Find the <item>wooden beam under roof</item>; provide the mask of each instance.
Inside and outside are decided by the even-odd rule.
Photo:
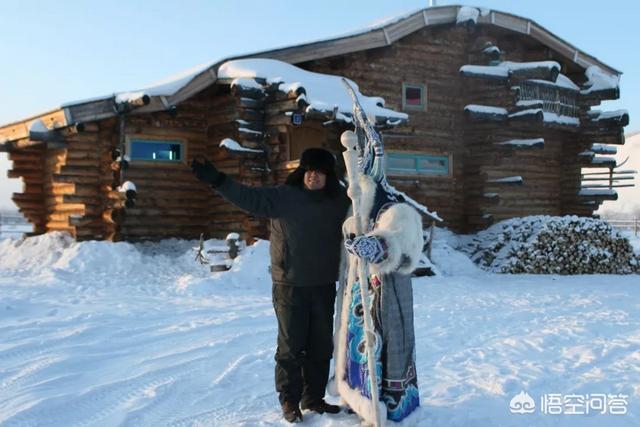
[[[50,129],[63,128],[74,122],[69,122],[65,109],[58,109],[18,122],[12,123],[0,128],[0,140],[4,140],[7,142],[23,139],[29,137],[29,127],[33,121],[40,120]]]

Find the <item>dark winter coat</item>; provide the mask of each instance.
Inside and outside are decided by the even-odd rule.
[[[351,202],[342,186],[334,187],[331,196],[324,190],[311,191],[304,188],[298,179],[295,185],[288,184],[272,187],[255,188],[243,185],[226,176],[222,183],[215,188],[225,199],[242,209],[254,215],[271,218],[271,235],[270,240],[271,270],[273,283],[291,286],[318,286],[333,283],[338,279],[338,274],[342,240],[341,229]]]

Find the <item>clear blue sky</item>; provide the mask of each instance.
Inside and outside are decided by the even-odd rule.
[[[358,29],[385,18],[427,6],[429,0],[332,0],[316,1],[264,0],[222,1],[218,0],[146,1],[127,0],[93,1],[67,0],[59,2],[20,0],[0,3],[0,49],[3,59],[0,75],[0,125],[60,106],[66,102],[138,88],[193,66],[228,56],[325,38]],[[465,4],[509,12],[532,19],[572,44],[624,73],[621,82],[621,99],[604,105],[606,109],[626,108],[632,118],[626,132],[640,131],[640,53],[640,0],[611,0],[607,2],[588,0],[476,0]],[[6,179],[6,155],[0,155],[0,207],[12,206],[9,193],[20,190],[19,181]],[[438,0],[437,5],[463,4],[459,2]]]

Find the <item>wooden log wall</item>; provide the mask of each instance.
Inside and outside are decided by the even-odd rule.
[[[466,162],[466,216],[470,230],[485,228],[494,222],[518,216],[535,215],[592,214],[592,206],[583,204],[578,195],[580,184],[580,161],[578,153],[589,146],[578,138],[576,129],[553,127],[531,120],[511,120],[501,123],[478,122],[466,121],[464,134],[469,156]],[[516,94],[509,83],[478,78],[467,78],[465,85],[466,103],[506,108],[509,112],[515,110]],[[519,62],[548,60],[552,55],[547,48],[532,46],[521,37],[488,30],[482,30],[478,33],[484,44],[489,43],[499,47],[503,53],[501,59]],[[497,144],[506,140],[544,138],[543,149],[516,149]],[[470,43],[468,64],[485,65],[489,60],[478,51],[478,47]],[[509,181],[509,177],[522,177],[522,182]],[[565,73],[575,71],[563,69]]]
[[[154,139],[180,140],[183,144],[183,161],[178,163],[147,162],[132,160],[127,168],[122,172],[123,180],[133,182],[136,187],[135,205],[124,209],[124,218],[120,219],[119,229],[120,239],[131,241],[140,240],[157,240],[170,237],[197,239],[201,233],[207,234],[213,203],[213,194],[206,184],[199,182],[193,175],[190,168],[191,159],[197,156],[211,157],[207,152],[208,141],[207,134],[207,116],[209,99],[214,95],[212,87],[203,93],[180,104],[175,115],[164,112],[126,116],[125,133],[128,138],[139,137]],[[113,148],[117,147],[118,137],[118,123],[111,130],[115,133],[110,138]],[[118,199],[117,188],[112,187],[108,197]],[[115,179],[119,172],[116,165],[116,169]],[[117,209],[116,214],[122,215]],[[122,208],[122,204],[115,203]]]
[[[44,179],[43,168],[46,149],[43,145],[39,145],[17,151],[9,152],[8,159],[13,162],[12,167],[7,173],[8,178],[22,178],[23,182],[23,189],[21,193],[14,193],[12,199],[20,211],[33,226],[33,231],[36,235],[46,232],[46,225],[44,196]]]
[[[265,94],[259,91],[247,92],[232,88],[230,93],[217,96],[217,99],[210,99],[207,114],[208,127],[206,151],[206,156],[233,178],[247,185],[254,186],[263,186],[268,180],[267,145],[268,135],[264,125]],[[255,237],[268,238],[268,224],[266,219],[252,216],[235,207],[216,194],[214,198],[209,229],[211,235],[222,237],[232,231],[240,233],[243,239],[248,240]],[[249,149],[262,150],[265,154],[237,153],[218,147],[223,138],[230,138]],[[227,90],[226,86],[217,90]]]
[[[47,159],[50,163],[50,167],[45,169],[46,173],[51,175],[45,181],[51,185],[49,192],[49,219],[48,228],[60,230],[69,231],[77,240],[100,239],[107,237],[102,218],[104,207],[104,201],[101,197],[100,190],[102,180],[101,165],[103,158],[101,151],[100,128],[95,124],[87,124],[84,131],[66,138],[67,148],[62,150],[48,150]]]
[[[30,141],[31,147],[11,152],[8,157],[14,162],[13,167],[8,176],[21,176],[25,183],[22,194],[14,194],[13,200],[20,210],[33,225],[35,234],[53,231],[66,231],[79,240],[104,238],[104,228],[101,220],[102,202],[99,196],[99,154],[95,149],[98,142],[97,126],[88,124],[83,132],[67,134],[64,139],[64,148],[48,149],[45,143]]]
[[[327,59],[297,64],[303,68],[317,72],[343,75],[355,81],[364,95],[384,97],[387,107],[402,112],[402,83],[424,84],[426,88],[426,111],[407,110],[409,121],[407,125],[385,132],[385,148],[390,151],[412,151],[438,155],[452,155],[452,176],[390,176],[390,182],[395,186],[440,215],[445,221],[444,225],[458,231],[464,230],[464,166],[465,148],[462,136],[463,122],[462,82],[457,69],[466,62],[467,31],[463,28],[449,26],[424,28],[399,40],[390,46]]]
[[[543,126],[526,120],[495,123],[471,122],[464,114],[464,105],[475,104],[503,107],[513,111],[516,97],[509,84],[459,76],[459,68],[466,64],[487,64],[498,56],[495,49],[487,53],[486,46],[498,46],[501,60],[522,61],[556,60],[562,63],[562,72],[578,83],[584,82],[584,75],[575,65],[564,62],[553,52],[522,35],[492,27],[443,26],[424,28],[401,39],[390,46],[297,64],[310,71],[343,75],[358,83],[363,94],[383,97],[388,107],[402,112],[402,83],[423,84],[426,90],[426,109],[405,111],[410,115],[409,124],[385,132],[386,150],[451,156],[451,176],[389,176],[391,183],[445,219],[444,225],[462,233],[514,216],[538,214],[570,214],[591,215],[598,203],[588,204],[576,194],[580,186],[579,154],[594,143],[617,144],[625,142],[618,128],[604,129],[594,125],[578,132]],[[194,178],[188,166],[194,157],[208,157],[222,170],[246,184],[258,186],[282,183],[297,164],[291,150],[297,133],[286,113],[303,111],[306,106],[297,93],[283,94],[274,87],[265,87],[263,91],[229,87],[229,83],[219,82],[178,105],[176,113],[126,114],[125,134],[184,140],[186,160],[180,164],[140,163],[134,161],[121,175],[120,164],[111,157],[120,140],[118,118],[86,124],[84,132],[65,136],[67,147],[47,150],[44,145],[25,141],[26,147],[8,154],[14,165],[8,176],[24,178],[24,193],[14,195],[14,201],[39,233],[54,230],[66,230],[79,239],[137,240],[170,237],[197,238],[202,231],[209,237],[223,237],[230,231],[242,232],[244,237],[267,237],[266,220],[251,217],[230,204]],[[318,145],[340,153],[339,136],[348,127],[335,123],[323,127],[325,112],[310,113],[301,127],[316,130]],[[543,149],[519,150],[497,144],[506,140],[544,138]],[[137,186],[136,206],[125,209],[123,196],[116,189],[126,179]],[[248,148],[263,150],[265,154],[234,153],[218,146],[223,138],[231,138]],[[587,121],[586,111],[600,100],[587,98],[582,104],[582,121]],[[494,181],[521,175],[523,183],[502,183]]]

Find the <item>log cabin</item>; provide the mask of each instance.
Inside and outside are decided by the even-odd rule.
[[[35,234],[59,230],[71,233],[76,239],[141,240],[175,237],[221,236],[231,231],[243,232],[243,238],[266,237],[266,220],[245,214],[224,201],[192,176],[188,165],[193,158],[206,157],[235,178],[255,187],[282,183],[306,147],[325,147],[341,159],[340,133],[353,127],[350,101],[337,82],[340,75],[358,84],[360,95],[385,139],[387,175],[393,185],[430,209],[423,211],[428,221],[442,218],[443,225],[457,232],[472,232],[504,219],[535,214],[591,216],[603,201],[617,198],[615,189],[626,176],[616,173],[615,146],[624,144],[624,128],[630,120],[626,111],[601,111],[595,108],[604,100],[619,98],[620,72],[577,48],[530,19],[498,11],[462,6],[443,6],[422,9],[342,37],[224,59],[186,73],[168,83],[131,92],[65,104],[56,109],[0,127],[0,147],[13,163],[8,177],[23,179],[23,192],[14,194],[12,199],[34,227]]]

